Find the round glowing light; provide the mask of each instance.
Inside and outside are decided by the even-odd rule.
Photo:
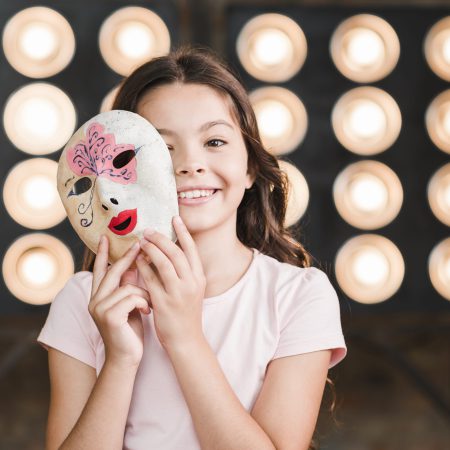
[[[57,172],[58,164],[54,161],[43,158],[32,158],[19,163],[11,169],[7,176],[3,189],[3,200],[6,208],[11,217],[17,222],[25,227],[33,229],[42,229],[49,228],[58,224],[67,216],[56,188]]]
[[[72,60],[75,50],[75,39],[73,31],[67,20],[59,12],[47,7],[36,6],[24,9],[13,16],[7,23],[3,32],[3,48],[8,62],[19,72],[31,78],[43,78],[52,76],[64,69]]]
[[[284,225],[286,228],[296,223],[304,214],[307,208],[309,200],[309,191],[307,182],[302,173],[292,164],[286,161],[278,160],[280,168],[286,175],[288,182],[288,202]]]
[[[436,218],[446,225],[450,227],[450,163],[448,163],[435,172],[428,183],[427,192],[428,201],[431,209]]]
[[[436,75],[445,80],[450,82],[450,16],[447,16],[436,23],[429,31],[426,36],[424,43],[424,49],[425,57],[432,71],[436,73]]]
[[[375,229],[386,225],[396,218],[403,203],[403,191],[401,183],[396,174],[386,165],[376,161],[364,160],[349,165],[338,175],[333,185],[333,196],[336,207],[341,217],[353,226],[363,229]]]
[[[102,24],[99,36],[99,44],[101,53],[106,63],[116,72],[127,77],[136,67],[155,57],[166,54],[170,49],[170,35],[166,25],[160,17],[152,11],[146,8],[130,6],[119,9],[109,16]]]
[[[53,254],[47,250],[42,248],[34,248],[26,251],[19,258],[17,262],[17,271],[22,283],[37,288],[48,286],[49,282],[54,278],[57,271],[57,262]]]
[[[246,23],[237,38],[236,48],[238,56],[245,70],[257,79],[270,82],[281,82],[292,78],[303,66],[307,53],[307,43],[304,33],[297,23],[288,17],[280,14],[270,13],[258,15]]]
[[[44,83],[32,83],[21,88],[12,94],[7,101],[3,117],[4,125],[7,136],[16,147],[25,152],[35,155],[48,154],[61,149],[73,134],[76,124],[76,114],[74,106],[69,97],[60,89],[50,84]]]
[[[104,112],[112,110],[112,109],[115,99],[120,87],[120,85],[119,85],[110,90],[104,98],[100,106],[100,112]]]
[[[427,109],[425,116],[426,127],[429,135],[434,144],[441,150],[450,154],[450,89],[447,89],[437,96],[431,103]]]
[[[15,297],[27,303],[38,305],[49,303],[62,288],[74,271],[74,261],[70,251],[59,239],[44,233],[32,233],[19,238],[10,246],[4,256],[2,268],[5,284]]]
[[[428,261],[428,273],[433,286],[439,294],[447,300],[450,300],[450,238],[446,238],[435,246],[430,254]]]
[[[335,134],[340,143],[349,150],[360,155],[372,155],[384,151],[392,145],[397,139],[401,129],[402,121],[400,109],[393,98],[388,93],[378,88],[365,86],[352,89],[339,98],[332,111],[332,123]]]
[[[351,298],[359,302],[369,304],[382,302],[391,297],[399,288],[403,280],[405,267],[401,253],[393,243],[383,236],[372,234],[363,234],[350,239],[340,248],[336,257],[335,266],[336,278],[343,291]]]
[[[277,155],[289,153],[297,148],[303,140],[308,126],[308,120],[306,110],[301,101],[295,94],[285,88],[277,87],[262,87],[250,93],[250,99],[255,112],[262,141],[265,147],[273,154]]]
[[[383,19],[377,16],[368,14],[359,14],[351,17],[343,21],[334,32],[330,44],[330,50],[332,58],[338,70],[350,80],[362,83],[368,83],[380,80],[392,72],[398,61],[400,53],[400,44],[397,35],[392,27]]]

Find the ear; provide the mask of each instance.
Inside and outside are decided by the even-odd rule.
[[[255,180],[255,177],[251,175],[247,172],[246,179],[246,183],[245,187],[246,189],[250,189],[252,186]]]

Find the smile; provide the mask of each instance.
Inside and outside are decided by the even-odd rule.
[[[118,235],[125,235],[133,231],[137,223],[137,208],[132,210],[126,210],[119,213],[118,216],[112,218],[108,226],[109,230]]]

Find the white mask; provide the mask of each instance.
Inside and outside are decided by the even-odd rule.
[[[152,227],[175,242],[176,235],[172,225],[172,217],[179,214],[175,177],[171,157],[164,141],[156,130],[147,120],[135,113],[119,110],[113,110],[95,116],[78,129],[63,149],[59,162],[57,179],[58,191],[71,224],[81,239],[93,252],[97,251],[101,234],[107,234],[110,244],[110,263],[120,258],[133,243],[143,237],[144,228]]]

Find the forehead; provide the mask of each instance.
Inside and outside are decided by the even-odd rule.
[[[143,94],[138,104],[137,112],[151,122],[158,128],[164,127],[176,129],[184,124],[196,129],[204,123],[211,120],[213,115],[215,119],[224,119],[238,126],[232,100],[226,93],[223,93],[207,85],[190,83],[186,84],[178,83],[173,83],[156,87]]]

